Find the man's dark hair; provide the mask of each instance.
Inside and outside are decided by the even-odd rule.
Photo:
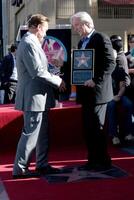
[[[130,35],[128,40],[130,44],[131,43],[134,43],[134,35]]]
[[[17,48],[18,47],[14,44],[12,44],[10,48],[11,53],[12,52],[15,52]]]
[[[112,35],[110,38],[110,39],[112,43],[113,48],[118,52],[122,50],[123,48],[123,43],[122,38],[118,35]]]

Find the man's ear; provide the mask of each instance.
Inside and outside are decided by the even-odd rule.
[[[41,24],[38,24],[37,29],[39,30],[41,28]]]

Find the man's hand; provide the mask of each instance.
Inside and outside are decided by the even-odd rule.
[[[59,58],[60,59],[52,58],[51,60],[51,64],[55,66],[56,67],[57,67],[61,68],[63,65],[63,60]]]
[[[113,100],[117,102],[120,101],[121,97],[122,96],[116,95],[115,95],[113,99],[115,99]]]
[[[60,92],[64,92],[66,89],[65,83],[62,79],[62,81],[60,85],[59,90]]]
[[[86,81],[85,80],[84,86],[91,87],[91,88],[95,87],[95,82],[91,79]]]
[[[134,68],[130,68],[129,71],[130,74],[134,74]]]

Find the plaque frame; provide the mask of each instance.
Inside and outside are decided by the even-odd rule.
[[[84,85],[84,83],[85,81],[93,78],[94,76],[94,49],[74,49],[72,53],[72,58],[71,75],[71,84],[74,85]]]

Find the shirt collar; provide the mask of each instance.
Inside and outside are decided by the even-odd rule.
[[[27,34],[27,36],[28,34],[35,43],[36,41],[38,45],[41,46],[41,44],[39,40],[36,35],[28,31]]]
[[[92,30],[87,36],[87,38],[90,38],[93,33],[95,30],[96,29],[92,29]]]
[[[84,42],[88,40],[89,40],[89,39],[95,30],[96,29],[92,29],[91,31],[87,36],[82,38],[81,41]]]

